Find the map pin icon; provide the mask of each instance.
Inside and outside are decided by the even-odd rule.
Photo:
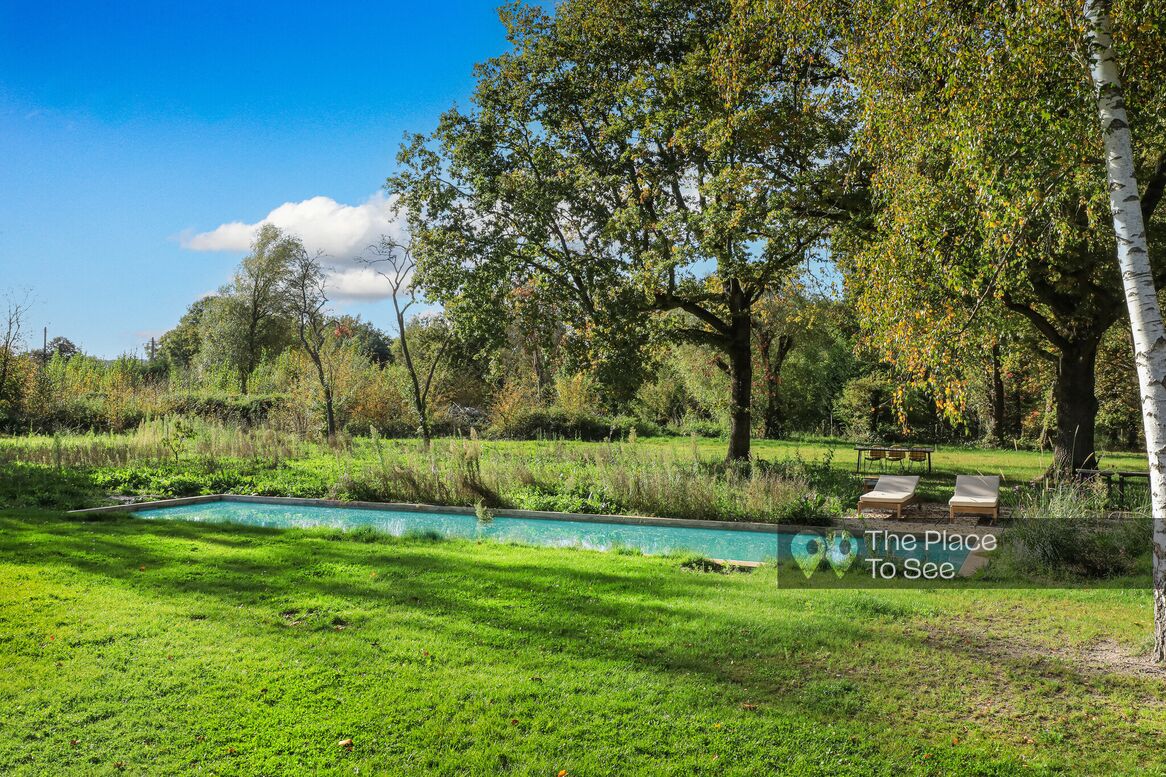
[[[791,555],[808,580],[818,568],[827,551],[825,538],[815,532],[803,531],[795,535],[791,540]]]
[[[826,554],[829,564],[839,578],[843,577],[853,563],[857,555],[857,542],[847,530],[830,533],[829,544]]]

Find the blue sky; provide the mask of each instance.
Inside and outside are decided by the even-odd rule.
[[[405,131],[429,131],[444,108],[466,100],[472,88],[472,65],[505,50],[495,2],[325,4],[321,3],[55,3],[2,1],[0,12],[0,293],[31,291],[35,301],[28,325],[38,342],[42,325],[103,357],[133,350],[174,324],[190,302],[223,284],[243,253],[247,227],[271,216],[326,249],[359,244],[380,227],[384,203],[376,198]],[[388,306],[354,274],[338,278],[347,297],[338,304],[389,328]]]

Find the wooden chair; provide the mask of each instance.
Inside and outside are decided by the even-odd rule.
[[[910,450],[908,453],[908,470],[910,471],[917,462],[921,467],[927,462],[927,452],[920,450]]]
[[[907,452],[901,449],[890,449],[886,451],[886,460],[887,464],[897,464],[900,471],[902,471],[904,459],[905,459]]]
[[[949,501],[949,522],[954,520],[955,513],[968,513],[989,516],[993,524],[999,517],[999,500],[1000,476],[957,475],[955,493]]]
[[[893,510],[897,518],[901,518],[903,509],[907,506],[913,504],[918,504],[918,497],[915,492],[920,478],[916,475],[885,475],[880,477],[873,490],[861,496],[858,502],[858,514],[862,514],[863,510],[868,508]]]
[[[877,462],[880,469],[885,471],[885,465],[886,451],[882,449],[872,448],[867,453],[868,466],[869,465]]]

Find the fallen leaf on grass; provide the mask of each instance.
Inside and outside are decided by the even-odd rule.
[[[338,740],[338,746],[348,749],[352,749],[354,745],[354,741],[350,738]]]
[[[756,710],[758,705],[751,703],[746,702],[741,704],[741,707],[746,710]]]

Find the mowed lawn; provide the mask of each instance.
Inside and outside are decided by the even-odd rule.
[[[973,580],[948,589],[899,591],[779,589],[773,569],[730,575],[686,570],[679,559],[484,544],[160,522],[123,517],[80,520],[50,512],[5,511],[0,523],[0,774],[570,774],[945,774],[1166,773],[1166,681],[1143,661],[1152,622],[1147,580],[1133,590],[992,590]]]
[[[953,481],[956,474],[998,474],[1013,482],[1026,482],[1041,476],[1053,463],[1052,451],[1002,449],[949,445],[939,445],[933,454],[931,479]],[[830,439],[780,440],[753,439],[751,446],[755,457],[767,460],[782,460],[796,457],[815,462],[829,459],[833,467],[844,471],[855,472],[857,457],[853,441]],[[1147,461],[1144,453],[1101,451],[1099,457],[1103,467],[1131,471],[1147,471]],[[636,444],[674,449],[691,448],[691,440],[683,438],[656,437],[640,439]],[[697,442],[702,455],[711,458],[724,455],[726,442],[703,437]],[[902,471],[926,475],[925,469],[917,465]],[[899,473],[899,465],[887,465],[885,472]],[[501,446],[531,444],[499,442],[493,444]],[[882,471],[876,465],[873,474]]]

